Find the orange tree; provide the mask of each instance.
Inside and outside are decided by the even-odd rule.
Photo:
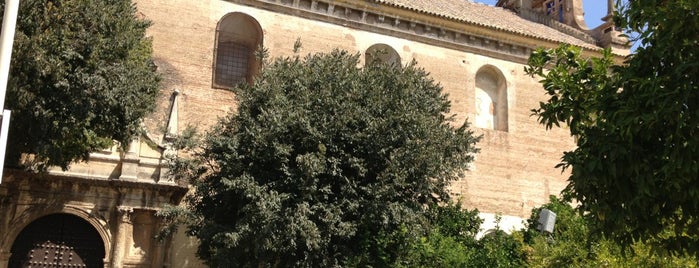
[[[578,137],[576,149],[565,153],[560,166],[572,170],[565,193],[579,202],[581,212],[592,221],[595,231],[624,244],[629,244],[635,240],[658,239],[664,248],[699,252],[699,74],[699,0],[666,1],[660,0],[631,1],[620,7],[615,20],[618,26],[630,31],[640,32],[637,42],[642,44],[621,66],[613,64],[609,50],[600,58],[588,59],[581,57],[579,49],[565,46],[550,50],[537,50],[530,58],[527,72],[539,77],[550,99],[533,111],[541,123],[550,128],[562,123],[568,125],[571,134]]]

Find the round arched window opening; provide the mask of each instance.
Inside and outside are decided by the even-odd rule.
[[[255,51],[262,47],[263,32],[258,22],[252,17],[246,14],[238,12],[234,12],[225,15],[220,21],[217,27],[215,48],[214,53],[213,78],[213,87],[218,88],[231,88],[240,83],[252,83],[254,77],[259,70],[260,66],[259,60],[255,56]]]

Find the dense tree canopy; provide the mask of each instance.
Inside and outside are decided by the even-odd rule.
[[[71,161],[86,159],[89,152],[110,146],[114,139],[125,146],[139,129],[139,120],[152,109],[158,90],[158,79],[151,60],[151,45],[144,33],[150,22],[137,18],[135,8],[130,0],[93,1],[89,0],[22,0],[20,4],[5,108],[13,110],[8,145],[8,160],[10,165],[15,165],[20,153],[33,153],[39,163],[66,167]]]
[[[389,267],[399,267],[414,268],[418,267],[433,268],[451,268],[455,267],[464,268],[510,268],[525,267],[525,253],[522,249],[521,239],[511,236],[499,228],[499,218],[496,218],[496,228],[480,239],[476,239],[477,233],[482,232],[481,225],[483,219],[479,217],[479,210],[467,210],[458,203],[448,203],[437,206],[431,206],[427,215],[430,223],[426,234],[418,239],[407,240],[407,251],[398,258],[398,260]]]
[[[394,262],[408,237],[417,237],[428,220],[425,215],[429,204],[449,200],[446,186],[461,175],[474,156],[476,139],[466,126],[454,127],[449,112],[450,104],[439,85],[432,81],[424,71],[411,64],[405,67],[376,63],[360,68],[357,56],[341,51],[306,56],[276,59],[267,65],[254,85],[234,89],[238,102],[237,112],[226,116],[206,135],[197,160],[209,164],[193,173],[174,172],[180,174],[190,174],[195,190],[189,201],[191,212],[188,231],[201,241],[198,253],[211,267],[329,267],[347,264],[384,266]]]
[[[622,65],[615,65],[609,52],[605,52],[602,58],[584,59],[577,48],[566,47],[550,50],[539,50],[530,57],[528,72],[543,78],[542,83],[550,99],[533,111],[548,128],[563,123],[567,124],[571,133],[577,137],[577,149],[564,153],[562,166],[572,168],[566,193],[579,202],[581,210],[597,224],[593,229],[604,232],[616,240],[629,243],[636,239],[659,238],[665,247],[699,252],[699,74],[699,0],[668,1],[649,0],[645,1],[630,1],[619,9],[616,19],[617,25],[627,30],[640,31],[640,46]],[[668,226],[674,231],[667,234]]]

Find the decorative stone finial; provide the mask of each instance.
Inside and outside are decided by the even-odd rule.
[[[171,99],[172,99],[171,107],[168,121],[167,128],[165,135],[165,139],[172,138],[178,134],[178,100],[180,92],[178,88],[173,91]]]

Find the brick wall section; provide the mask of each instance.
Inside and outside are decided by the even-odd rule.
[[[361,53],[372,44],[381,43],[390,45],[399,53],[404,64],[415,58],[449,94],[459,124],[469,117],[474,118],[475,75],[479,68],[487,64],[497,67],[507,79],[509,115],[509,132],[477,129],[477,133],[483,134],[483,139],[478,145],[481,149],[471,171],[462,179],[453,184],[453,191],[470,208],[477,208],[482,211],[522,217],[528,217],[530,209],[547,201],[550,194],[558,194],[565,185],[565,175],[553,167],[559,162],[563,150],[573,149],[574,143],[565,130],[555,129],[546,132],[530,114],[530,109],[537,107],[545,95],[536,80],[525,75],[521,64],[439,47],[404,39],[354,29],[216,0],[136,0],[137,9],[146,17],[154,22],[148,32],[153,39],[156,62],[165,77],[163,91],[157,111],[146,122],[151,133],[160,133],[169,104],[168,99],[174,89],[180,89],[179,130],[188,125],[197,125],[201,129],[205,129],[235,107],[233,95],[229,91],[211,88],[211,77],[215,28],[219,19],[229,12],[243,12],[257,19],[264,32],[264,44],[273,56],[291,55],[294,42],[300,37],[303,45],[302,54],[331,50],[335,47]]]

